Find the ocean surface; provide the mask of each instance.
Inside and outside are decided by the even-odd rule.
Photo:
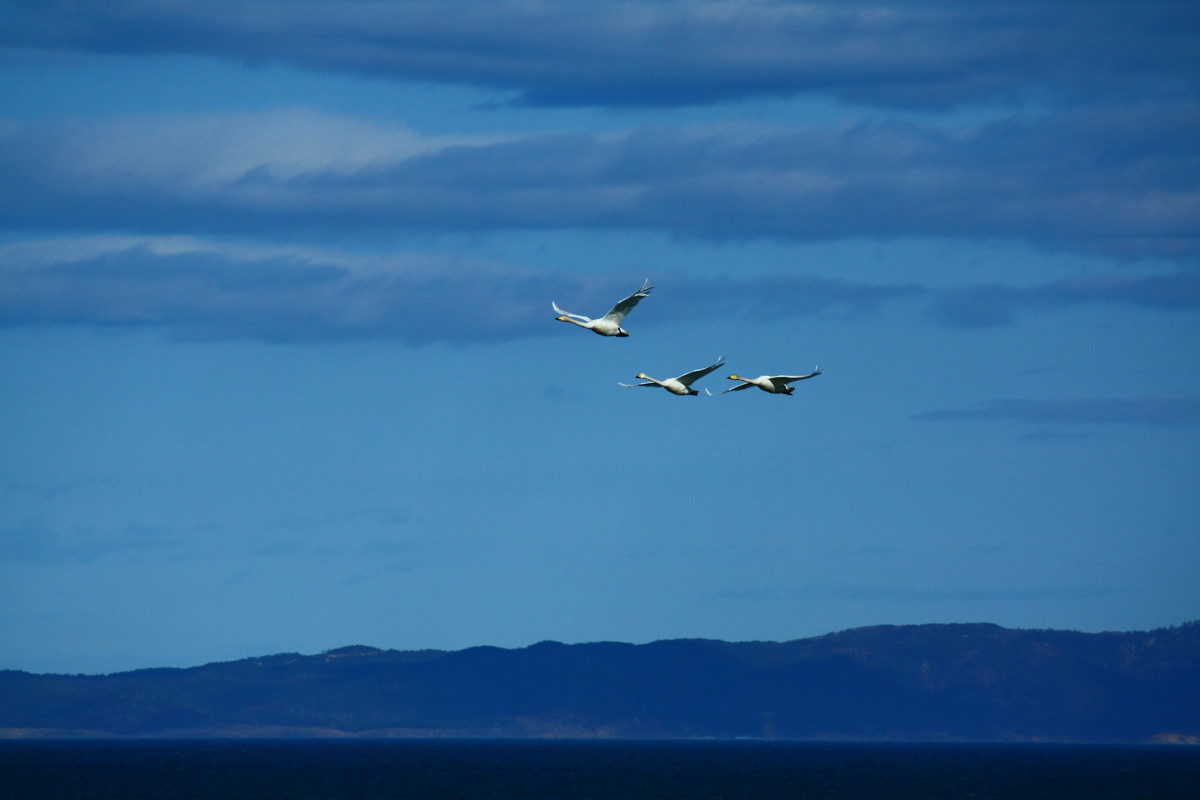
[[[1200,746],[1151,746],[847,744],[742,741],[284,740],[156,741],[0,741],[0,799],[54,800],[59,798],[237,800],[244,798],[396,798],[428,800],[613,800],[855,798],[890,800],[1127,798],[1195,800],[1200,797]]]

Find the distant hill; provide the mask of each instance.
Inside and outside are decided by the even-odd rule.
[[[1200,742],[1200,622],[1155,631],[1093,634],[1050,630],[1014,630],[986,624],[869,627],[789,642],[660,641],[648,644],[544,642],[522,649],[479,647],[458,651],[397,651],[355,645],[311,656],[289,653],[181,669],[151,669],[100,676],[41,675],[15,671],[0,672],[0,736],[350,736],[593,737],[749,737],[844,740],[987,741]]]

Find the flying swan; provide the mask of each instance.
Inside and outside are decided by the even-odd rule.
[[[683,396],[699,394],[696,390],[690,388],[691,383],[707,375],[724,364],[724,357],[719,357],[716,362],[709,366],[689,372],[677,377],[659,381],[643,373],[639,373],[636,378],[647,382],[635,384],[620,383],[620,385],[629,388],[659,386],[672,393]]]
[[[792,395],[794,390],[790,383],[811,378],[821,374],[821,370],[817,367],[809,374],[797,376],[760,376],[756,378],[750,378],[739,376],[735,374],[727,376],[731,380],[744,382],[721,392],[713,393],[707,389],[705,390],[710,396],[714,396],[755,386],[769,393]]]
[[[571,323],[588,329],[599,335],[608,336],[626,337],[630,334],[620,326],[624,316],[636,306],[642,298],[646,297],[653,287],[650,281],[646,280],[641,289],[617,303],[608,313],[601,318],[594,320],[588,317],[563,311],[553,300],[552,306],[557,315],[556,320]]]

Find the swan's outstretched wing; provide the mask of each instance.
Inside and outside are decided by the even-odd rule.
[[[653,288],[652,283],[647,279],[641,288],[635,293],[619,301],[603,318],[611,320],[619,325],[626,314],[630,311],[640,302],[642,298],[646,297]]]
[[[771,376],[770,379],[774,382],[780,382],[787,384],[792,382],[811,378],[821,374],[819,367],[816,367],[813,372],[804,375],[796,376]]]
[[[585,322],[591,322],[591,318],[581,315],[571,313],[563,310],[557,306],[556,302],[552,301],[552,307],[557,315],[570,317]]]
[[[721,366],[725,363],[723,357],[719,357],[716,362],[706,367],[689,372],[674,379],[685,386],[690,386],[690,384],[702,377],[710,373]]]
[[[712,392],[706,388],[705,391],[711,396],[718,396],[727,393],[746,389],[754,385],[750,383],[740,383],[730,388],[716,393]]]
[[[646,382],[635,384],[629,384],[621,382],[618,382],[620,386],[628,388],[647,387],[654,387],[658,385],[654,383]]]

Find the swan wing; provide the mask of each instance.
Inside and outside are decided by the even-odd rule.
[[[733,386],[728,389],[715,393],[712,392],[706,388],[705,391],[711,396],[718,396],[727,393],[746,389],[753,385],[749,383],[740,383],[737,385]]]
[[[620,386],[628,388],[648,387],[652,387],[657,386],[657,384],[646,382],[635,384],[629,384],[621,382],[618,382]]]
[[[561,316],[565,316],[585,322],[591,322],[591,318],[585,316],[564,311],[552,300],[552,307],[556,313]]]
[[[724,358],[720,357],[715,363],[703,368],[691,371],[674,379],[685,386],[690,386],[691,383],[707,375],[724,364]]]
[[[818,366],[814,371],[808,374],[796,376],[770,376],[769,379],[773,382],[787,384],[792,382],[811,378],[821,374],[821,371]]]
[[[619,301],[604,317],[618,324],[623,320],[624,316],[636,306],[643,298],[647,296],[653,287],[652,283],[647,279],[639,290],[633,294]]]

